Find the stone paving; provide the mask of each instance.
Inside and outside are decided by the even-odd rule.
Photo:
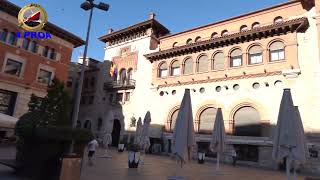
[[[275,171],[258,169],[259,168],[239,167],[234,167],[230,165],[224,164],[221,167],[221,175],[215,173],[215,164],[207,162],[204,164],[198,164],[195,160],[181,169],[177,167],[175,162],[170,157],[164,156],[147,155],[145,158],[145,164],[136,169],[128,169],[127,152],[119,153],[113,149],[111,152],[112,158],[101,158],[104,152],[100,150],[95,157],[93,166],[88,166],[86,159],[83,164],[81,180],[104,180],[108,179],[115,180],[166,180],[168,176],[177,175],[185,175],[188,180],[205,180],[209,179],[213,180],[234,180],[232,179],[241,180],[282,180],[286,179],[284,172]],[[297,178],[300,180],[304,179],[304,175]]]

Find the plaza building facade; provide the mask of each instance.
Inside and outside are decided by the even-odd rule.
[[[148,20],[117,31],[109,30],[108,34],[99,39],[106,43],[105,54],[105,61],[116,65],[118,71],[112,76],[105,72],[102,96],[107,99],[102,108],[102,127],[113,127],[113,137],[131,134],[135,129],[134,124],[139,117],[143,118],[147,111],[151,112],[151,123],[150,138],[152,146],[149,151],[162,151],[170,154],[172,134],[185,88],[191,89],[191,96],[195,131],[196,135],[196,150],[206,151],[208,156],[215,157],[208,149],[215,118],[217,108],[222,108],[227,137],[227,150],[223,157],[224,161],[230,161],[230,150],[235,148],[237,152],[240,163],[270,168],[277,168],[278,164],[271,160],[273,130],[276,124],[283,88],[291,88],[294,104],[299,107],[308,143],[308,147],[312,147],[312,152],[304,169],[319,172],[320,123],[315,116],[320,110],[320,97],[318,92],[320,88],[320,41],[320,3],[316,1],[292,1],[285,3],[210,24],[173,34],[155,19],[155,15],[151,13]],[[101,124],[97,116],[90,116],[93,124]],[[82,124],[86,122],[86,112],[81,112]],[[114,116],[108,116],[111,111]]]
[[[17,16],[21,8],[5,0],[0,2],[0,66],[0,137],[9,137],[13,135],[13,129],[18,118],[28,111],[28,103],[32,94],[43,98],[46,94],[48,85],[54,77],[66,82],[68,77],[68,70],[71,59],[73,49],[84,44],[83,40],[71,33],[49,22],[43,29],[51,34],[52,39],[46,40],[16,38],[16,32],[24,32],[19,26]]]

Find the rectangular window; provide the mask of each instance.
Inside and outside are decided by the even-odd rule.
[[[38,82],[49,85],[49,84],[51,81],[52,72],[41,69],[40,69],[38,77]]]
[[[28,50],[29,49],[30,41],[29,39],[24,39],[23,44],[23,49]]]
[[[11,59],[7,59],[6,65],[4,71],[7,74],[14,75],[19,77],[22,69],[22,63]]]
[[[125,101],[130,101],[130,92],[126,92],[125,95]]]
[[[43,55],[44,57],[48,57],[48,55],[49,47],[47,46],[45,46],[43,50],[42,56]]]
[[[8,31],[5,29],[4,28],[1,32],[0,37],[0,41],[5,42],[6,42],[8,34]]]
[[[38,44],[34,41],[32,41],[30,45],[31,47],[30,48],[31,52],[36,53],[37,53],[38,49]]]
[[[238,67],[242,65],[242,56],[234,56],[236,57],[231,57],[231,67]]]
[[[15,33],[13,32],[10,33],[8,44],[9,43],[11,45],[15,46],[17,42],[17,38]]]
[[[15,92],[8,91],[0,89],[0,113],[1,113],[12,116],[13,115],[16,101],[17,93]]]
[[[256,54],[249,54],[249,64],[257,64],[262,63],[262,59],[263,61],[262,57],[262,53],[258,53]]]
[[[56,52],[54,48],[51,48],[50,54],[49,57],[50,59],[55,60],[56,58]]]
[[[117,93],[116,100],[118,102],[122,102],[123,97],[123,93]]]
[[[282,60],[286,57],[283,56],[285,56],[284,49],[278,49],[280,50],[276,50],[270,51],[270,61],[277,61]]]

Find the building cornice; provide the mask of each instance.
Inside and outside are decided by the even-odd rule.
[[[132,34],[134,34],[138,32],[144,31],[150,28],[151,28],[158,31],[160,34],[164,35],[169,33],[170,31],[164,26],[160,23],[154,19],[149,19],[149,20],[133,25],[128,27],[111,33],[103,36],[98,39],[105,43],[116,39],[120,39],[124,37],[126,37]]]
[[[144,55],[147,59],[151,62],[163,59],[174,57],[181,55],[193,53],[207,50],[234,44],[251,41],[257,39],[265,38],[275,36],[273,35],[278,35],[296,32],[302,32],[306,30],[309,25],[307,17],[302,17],[298,18],[279,23],[268,25],[253,29],[219,37],[210,39],[181,46],[175,47],[168,49]]]
[[[211,83],[215,82],[228,81],[234,80],[245,79],[254,78],[271,76],[282,75],[282,71],[273,71],[275,72],[271,72],[252,74],[244,75],[225,77],[221,78],[207,79],[203,80],[189,81],[177,83],[165,84],[158,85],[158,88],[174,87],[179,86],[191,85],[198,84]]]

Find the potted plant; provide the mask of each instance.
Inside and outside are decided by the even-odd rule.
[[[201,148],[198,152],[198,162],[199,164],[203,164],[205,160],[205,151],[202,149]]]
[[[125,143],[126,142],[123,137],[119,142],[118,147],[118,152],[123,152],[124,151]]]
[[[129,168],[137,168],[140,160],[140,153],[139,151],[140,149],[138,144],[136,144],[133,143],[128,145],[128,164]]]

